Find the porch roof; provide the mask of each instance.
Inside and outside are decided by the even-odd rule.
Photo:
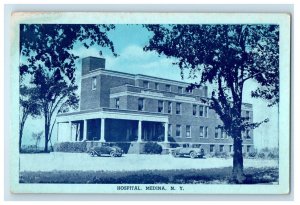
[[[63,122],[81,120],[89,119],[106,118],[115,119],[136,120],[147,121],[164,122],[168,123],[168,114],[156,113],[143,111],[125,110],[110,108],[99,108],[95,109],[92,109],[75,112],[66,113],[58,114],[56,120],[57,118],[57,122]]]

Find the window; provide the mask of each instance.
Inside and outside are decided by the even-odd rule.
[[[168,124],[168,136],[172,136],[172,124]]]
[[[246,151],[249,153],[251,150],[251,146],[249,145],[247,145]]]
[[[228,139],[228,135],[225,131],[225,138]]]
[[[192,147],[195,148],[201,148],[201,144],[193,144]]]
[[[233,150],[233,145],[229,145],[229,152],[232,152]]]
[[[166,91],[172,92],[171,91],[171,86],[170,85],[166,85]]]
[[[220,128],[221,132],[220,138],[224,139],[225,138],[225,134],[226,134],[223,128]]]
[[[155,83],[155,89],[158,90],[159,90],[159,84],[157,83]]]
[[[168,113],[171,114],[172,112],[172,102],[168,102]]]
[[[246,137],[245,135],[246,139],[251,139],[250,132],[249,130],[246,130]]]
[[[180,103],[176,103],[176,114],[181,114],[181,104]]]
[[[97,79],[98,78],[94,77],[92,79],[92,90],[96,90],[97,83]]]
[[[145,88],[149,88],[149,82],[147,81],[143,81],[143,87]]]
[[[193,93],[193,90],[191,89],[187,89],[188,94],[189,93]]]
[[[245,120],[250,120],[250,112],[248,111],[246,111],[246,117],[247,119]]]
[[[116,98],[115,101],[115,108],[119,109],[119,98]]]
[[[204,137],[204,127],[202,126],[200,126],[200,133],[199,137],[202,138]]]
[[[139,98],[138,101],[138,110],[140,111],[144,110],[144,99],[143,98]]]
[[[183,148],[189,148],[189,144],[183,144]]]
[[[204,108],[201,104],[199,107],[199,116],[203,117],[204,115],[204,111],[203,110]]]
[[[208,127],[205,127],[204,137],[207,138],[208,138]]]
[[[206,106],[204,106],[204,117],[208,117],[208,107]]]
[[[220,145],[219,148],[219,152],[224,152],[224,145]]]
[[[210,152],[214,152],[214,145],[210,145]]]
[[[195,105],[193,105],[193,109],[192,112],[195,117],[196,115],[196,110],[197,106]]]
[[[159,113],[163,112],[163,101],[159,100],[158,103],[158,112],[161,112]]]
[[[176,137],[181,137],[181,125],[176,125]]]
[[[190,125],[186,125],[186,138],[191,138],[191,126]]]
[[[178,89],[178,93],[182,94],[183,92],[183,88],[179,86]]]
[[[219,128],[217,127],[215,127],[215,137],[216,139],[219,138]]]

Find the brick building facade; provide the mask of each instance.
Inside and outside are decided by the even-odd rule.
[[[60,114],[57,118],[57,141],[81,141],[130,143],[130,147],[127,152],[131,153],[140,152],[142,146],[145,142],[152,141],[160,143],[163,147],[180,146],[184,146],[196,144],[202,147],[206,153],[225,152],[233,152],[233,141],[219,126],[223,125],[217,114],[208,105],[208,91],[206,86],[189,92],[185,88],[190,84],[182,82],[138,74],[137,75],[109,70],[105,69],[105,59],[92,57],[87,57],[82,60],[82,68],[80,102],[80,111],[76,112]],[[253,133],[252,130],[243,133],[243,146],[244,152],[250,152],[253,148]],[[252,104],[243,104],[242,115],[247,116],[252,122],[253,116]]]

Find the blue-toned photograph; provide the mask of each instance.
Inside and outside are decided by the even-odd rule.
[[[154,185],[225,184],[236,184],[279,185],[279,120],[280,84],[279,74],[280,26],[276,24],[32,24],[24,23],[19,26],[19,184],[118,184],[117,190],[140,190],[140,186],[130,186],[140,184],[153,185],[149,189],[167,190],[168,187]]]

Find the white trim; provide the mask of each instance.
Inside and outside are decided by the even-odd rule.
[[[104,75],[108,75],[118,77],[122,77],[129,78],[135,80],[135,75],[133,74],[123,73],[115,71],[107,70],[97,70],[99,71],[95,71],[82,76],[81,79],[84,79],[97,76],[101,74]]]
[[[109,75],[117,77],[122,77],[129,78],[135,80],[148,80],[148,81],[160,83],[173,85],[181,87],[187,87],[189,84],[190,83],[175,81],[176,80],[164,79],[152,76],[147,76],[140,74],[135,74],[125,73],[111,70],[107,70],[103,69],[101,70],[95,71],[82,76],[81,78],[84,79],[100,75]]]
[[[168,116],[149,115],[145,114],[131,113],[123,113],[117,112],[119,113],[114,112],[104,111],[98,111],[98,112],[76,114],[74,114],[63,116],[57,116],[57,122],[61,122],[60,123],[64,122],[82,120],[104,118],[116,119],[133,120],[149,121],[158,122],[164,122],[168,123],[169,121]]]
[[[147,76],[140,74],[136,74],[135,77],[136,80],[147,80],[152,82],[156,82],[165,84],[169,84],[171,86],[173,85],[182,87],[186,87],[191,84],[188,84],[190,83],[175,81],[176,80],[164,79],[157,77],[151,76]]]
[[[163,93],[159,93],[146,90],[141,90],[141,92],[144,96],[145,95],[153,97],[160,97],[164,98],[164,97]],[[124,91],[127,92],[132,92],[130,91]],[[115,94],[117,94],[116,92]],[[114,95],[113,93],[112,95]]]

